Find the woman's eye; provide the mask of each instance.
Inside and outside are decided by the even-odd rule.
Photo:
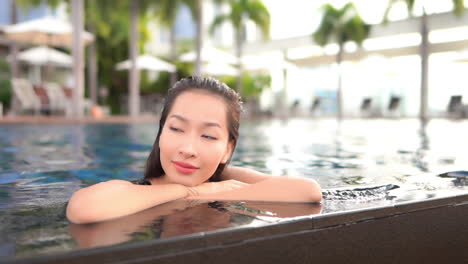
[[[175,127],[169,127],[170,130],[177,132],[184,132],[180,129]]]
[[[212,140],[218,140],[216,139],[218,138],[214,137],[207,135],[202,135],[202,137]]]

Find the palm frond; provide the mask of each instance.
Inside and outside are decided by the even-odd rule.
[[[196,20],[197,22],[198,11],[197,13],[198,7],[197,0],[182,0],[184,4],[188,7],[191,13],[192,17],[195,23]]]
[[[244,19],[249,19],[253,22],[259,27],[262,32],[265,39],[268,39],[270,34],[270,15],[268,10],[264,4],[259,0],[218,0],[217,3],[228,3],[231,11],[227,14],[221,15],[216,18],[210,27],[210,31],[213,32],[214,28],[218,26],[222,23],[227,21],[231,22],[235,32],[241,32],[245,22]]]
[[[160,23],[167,27],[172,27],[174,24],[181,4],[181,0],[161,0],[157,1],[153,1],[151,2],[155,3],[153,7],[156,14]]]
[[[246,10],[246,12],[249,18],[259,27],[263,34],[263,37],[265,40],[270,38],[270,14],[266,6],[260,1],[256,0],[257,1],[250,1]]]
[[[314,41],[319,45],[324,46],[332,41],[336,41],[341,45],[348,41],[353,41],[360,45],[369,36],[370,30],[370,25],[366,24],[359,15],[357,10],[353,3],[348,3],[342,9],[337,9],[330,4],[326,4],[321,8],[324,13],[323,14],[322,19],[318,28],[312,36]]]
[[[454,13],[458,16],[459,16],[463,15],[465,7],[464,2],[464,0],[451,0],[453,1],[454,9]]]
[[[229,20],[229,18],[228,16],[223,14],[224,15],[220,15],[216,16],[214,20],[210,26],[209,31],[210,34],[213,35],[217,27],[218,27]]]
[[[385,11],[383,18],[383,21],[381,21],[385,24],[388,24],[389,20],[388,19],[389,14],[392,8],[397,2],[402,1],[400,0],[388,0],[388,3],[386,8]]]
[[[404,0],[404,2],[405,2],[407,6],[408,14],[412,14],[414,12],[415,0]]]
[[[240,30],[242,26],[242,17],[245,10],[240,0],[236,1],[231,1],[230,3],[231,11],[229,15],[233,26],[235,29],[236,30]]]

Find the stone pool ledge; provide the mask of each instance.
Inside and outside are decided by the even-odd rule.
[[[166,239],[140,242],[39,257],[10,260],[8,263],[123,263],[255,263],[314,263],[321,261],[336,263],[463,263],[468,257],[468,194],[417,201],[397,203],[394,205],[286,219],[278,223],[255,227],[233,228]]]

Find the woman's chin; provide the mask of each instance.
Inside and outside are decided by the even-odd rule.
[[[171,181],[172,183],[179,184],[183,185],[187,187],[194,187],[198,185],[195,181],[194,183],[191,179],[181,179],[177,177]]]
[[[185,185],[183,186],[190,187],[194,187],[204,183],[203,181],[197,180],[198,179],[197,175],[181,175],[177,173],[174,172],[174,174],[172,174],[168,177],[167,177],[171,183]],[[205,181],[206,183],[208,180],[208,179]]]

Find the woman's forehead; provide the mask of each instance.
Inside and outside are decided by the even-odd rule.
[[[218,123],[224,127],[226,126],[227,118],[227,107],[225,101],[219,96],[201,91],[188,91],[179,95],[175,100],[171,110],[168,116],[168,119],[175,115],[192,122],[214,122]]]

